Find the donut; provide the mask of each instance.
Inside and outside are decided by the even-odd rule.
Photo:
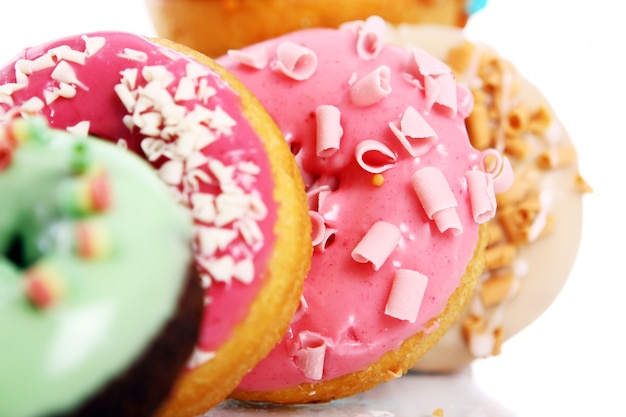
[[[68,132],[49,129],[43,118],[22,119],[17,117],[0,128],[0,326],[2,345],[0,381],[0,415],[17,417],[38,416],[88,416],[121,415],[150,416],[156,411],[184,367],[196,344],[203,307],[203,295],[194,266],[191,248],[193,234],[191,218],[171,198],[168,191],[149,165],[136,156],[104,141],[73,137]]]
[[[258,102],[237,80],[204,56],[165,40],[154,41],[137,35],[119,32],[97,32],[67,37],[23,50],[0,71],[0,111],[7,117],[14,114],[41,114],[48,118],[51,126],[81,134],[88,133],[116,143],[148,160],[169,188],[173,199],[188,209],[194,219],[194,259],[205,293],[206,308],[198,342],[187,369],[161,414],[181,416],[201,414],[227,396],[247,371],[281,339],[298,305],[311,253],[311,229],[303,183],[290,150],[277,127]]]
[[[470,91],[457,85],[449,68],[417,47],[411,53],[384,42],[384,22],[377,16],[343,26],[340,30],[319,28],[299,31],[239,50],[217,59],[255,94],[281,129],[301,170],[309,200],[314,250],[300,305],[283,340],[244,379],[232,395],[235,399],[284,403],[322,402],[348,396],[404,374],[442,335],[473,293],[474,285],[483,269],[486,229],[482,225],[495,214],[495,192],[506,188],[511,181],[507,162],[494,150],[477,151],[470,144],[464,122],[473,105]]]
[[[498,196],[498,215],[489,222],[490,239],[487,251],[487,265],[472,300],[457,322],[442,339],[414,368],[421,371],[436,372],[457,370],[469,365],[473,360],[500,354],[503,343],[535,321],[550,305],[566,282],[577,253],[582,229],[582,195],[591,190],[579,173],[574,144],[555,112],[537,87],[521,76],[513,64],[488,45],[470,40],[460,31],[436,25],[388,25],[390,41],[409,47],[417,44],[444,61],[453,69],[460,83],[472,88],[476,104],[467,121],[470,139],[475,148],[495,147],[510,159],[515,173],[515,180],[510,190]]]
[[[366,18],[371,15],[378,15],[393,23],[418,23],[429,22],[464,27],[470,15],[482,9],[487,0],[397,0],[392,2],[377,0],[355,0],[339,2],[328,0],[146,0],[146,5],[154,26],[160,37],[173,40],[213,57],[220,56],[230,49],[240,48],[297,30],[318,27],[336,28],[342,23]]]

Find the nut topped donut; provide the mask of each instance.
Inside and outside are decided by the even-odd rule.
[[[467,366],[476,359],[499,355],[504,343],[539,317],[555,299],[566,281],[577,254],[582,228],[582,195],[590,190],[580,175],[573,141],[549,103],[536,86],[522,76],[512,63],[491,47],[483,43],[469,40],[460,30],[436,25],[402,25],[389,28],[389,39],[408,48],[417,43],[449,64],[461,83],[471,88],[476,104],[467,122],[470,139],[476,148],[497,147],[510,159],[515,173],[515,181],[508,191],[498,196],[498,215],[489,222],[490,239],[486,254],[486,271],[481,277],[476,293],[457,322],[435,347],[415,366],[417,370],[432,372],[451,371]]]
[[[310,257],[310,226],[302,180],[289,149],[276,126],[259,104],[235,79],[207,58],[177,45],[125,33],[101,32],[68,37],[24,50],[0,71],[0,120],[15,114],[44,114],[52,126],[81,134],[90,133],[114,142],[141,155],[153,165],[178,202],[190,210],[195,224],[195,261],[205,292],[206,309],[198,345],[185,374],[165,412],[180,415],[202,413],[225,397],[243,376],[282,336],[296,308]]]
[[[172,201],[166,188],[147,163],[109,143],[89,138],[76,138],[65,132],[48,129],[42,118],[27,120],[18,118],[0,127],[0,333],[2,340],[0,383],[0,415],[16,417],[64,415],[83,416],[123,415],[150,416],[158,409],[193,351],[203,310],[202,293],[195,270],[191,248],[192,223],[187,213]]]
[[[442,335],[472,292],[477,277],[482,271],[485,240],[481,225],[495,214],[495,192],[507,187],[509,166],[495,150],[478,151],[470,145],[463,120],[471,110],[472,98],[468,90],[457,85],[449,67],[417,48],[410,53],[383,42],[384,22],[376,17],[344,26],[341,30],[317,29],[296,32],[234,52],[217,60],[235,74],[259,99],[278,124],[296,157],[307,188],[313,231],[314,252],[300,307],[281,343],[245,377],[233,396],[242,399],[292,403],[327,401],[370,388],[380,382],[400,376]]]

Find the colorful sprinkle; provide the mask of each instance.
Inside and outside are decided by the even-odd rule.
[[[86,142],[81,140],[76,143],[73,148],[72,152],[72,156],[70,161],[70,165],[73,172],[77,174],[81,174],[87,171],[90,166],[92,162],[92,156],[89,148]]]
[[[76,250],[78,255],[82,258],[92,260],[103,258],[109,254],[111,250],[111,243],[108,231],[103,225],[95,221],[83,221],[76,224]]]
[[[384,176],[381,174],[374,174],[371,179],[371,182],[373,185],[378,187],[383,185],[385,180]]]
[[[63,278],[59,271],[52,267],[44,263],[40,263],[30,268],[24,273],[25,279],[25,291],[26,295],[33,305],[40,309],[46,309],[57,303],[62,296],[64,292]]]

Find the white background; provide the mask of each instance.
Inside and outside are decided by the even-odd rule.
[[[626,191],[626,137],[624,125],[626,120],[626,13],[620,0],[490,0],[487,8],[473,17],[465,30],[469,37],[492,45],[515,64],[523,75],[540,88],[551,103],[579,150],[581,172],[596,191],[585,197],[583,238],[578,258],[566,287],[545,315],[505,345],[502,356],[474,364],[473,376],[478,386],[499,403],[520,416],[606,416],[626,415],[623,397],[626,368],[624,334],[626,315],[626,273],[620,259],[626,259],[626,226],[622,192]],[[7,61],[22,48],[54,38],[85,31],[116,29],[151,35],[155,34],[142,0],[103,0],[98,2],[81,0],[24,0],[5,2],[0,12],[0,62]]]

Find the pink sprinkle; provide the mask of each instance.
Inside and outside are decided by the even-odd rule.
[[[276,60],[272,62],[271,68],[275,71],[280,72],[292,79],[300,81],[310,78],[315,72],[317,65],[317,57],[314,51],[301,45],[288,41],[280,43],[276,51]]]
[[[339,150],[341,138],[343,134],[343,129],[340,120],[340,112],[337,107],[330,105],[321,105],[316,109],[317,135],[316,134],[317,144],[316,151],[318,157],[330,157]]]
[[[398,319],[407,321],[414,323],[417,318],[428,282],[428,278],[424,275],[416,271],[405,269],[399,269],[396,272],[389,297],[385,309],[385,314]]]
[[[388,66],[381,66],[353,84],[350,91],[350,97],[351,101],[355,106],[364,107],[372,105],[389,95],[392,91],[390,81],[391,72]]]
[[[401,239],[401,231],[396,225],[383,221],[379,221],[374,223],[352,252],[351,256],[356,262],[363,263],[371,262],[375,271],[377,272],[398,245]]]

